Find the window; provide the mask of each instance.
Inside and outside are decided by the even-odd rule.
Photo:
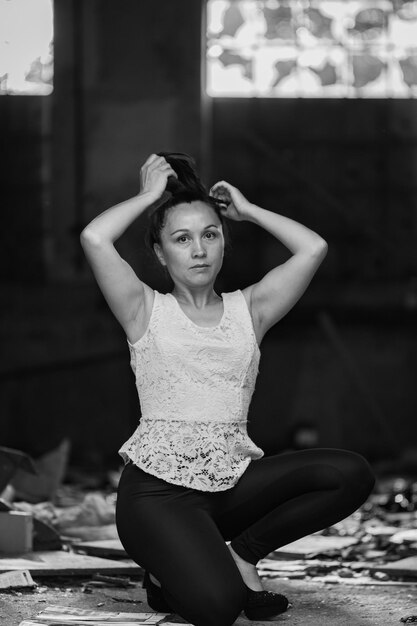
[[[211,97],[242,97],[373,98],[417,98],[417,0],[207,0],[207,49],[206,92]]]
[[[53,90],[53,9],[52,0],[0,0],[0,95],[49,95]]]

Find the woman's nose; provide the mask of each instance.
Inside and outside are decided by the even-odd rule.
[[[201,241],[195,241],[193,247],[193,254],[196,255],[205,255],[205,249]]]

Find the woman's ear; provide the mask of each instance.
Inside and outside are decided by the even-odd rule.
[[[162,250],[161,246],[157,243],[154,243],[153,246],[154,251],[158,259],[163,266],[166,266],[166,264]]]

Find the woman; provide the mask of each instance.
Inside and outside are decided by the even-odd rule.
[[[344,450],[316,449],[268,456],[247,436],[247,414],[257,375],[262,337],[297,303],[326,255],[327,245],[321,237],[299,223],[250,203],[237,188],[224,181],[217,182],[208,193],[195,171],[194,162],[187,154],[162,152],[150,155],[140,170],[141,193],[99,215],[82,231],[81,242],[96,278],[110,307],[126,333],[142,411],[139,427],[119,451],[125,462],[118,489],[116,520],[120,538],[128,554],[145,569],[144,583],[152,609],[176,613],[197,626],[230,626],[243,609],[249,619],[268,619],[286,610],[289,602],[283,595],[264,590],[256,568],[257,562],[275,549],[346,518],[366,500],[375,481],[364,457]],[[291,251],[291,259],[270,271],[258,282],[243,289],[218,295],[213,288],[222,264],[227,237],[226,219],[247,220],[265,229]],[[150,219],[149,241],[159,261],[173,281],[172,293],[162,294],[146,285],[119,255],[113,244],[134,220],[147,211]]]

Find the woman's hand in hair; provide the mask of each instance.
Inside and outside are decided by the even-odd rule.
[[[210,195],[219,201],[221,205],[221,213],[226,217],[236,221],[242,221],[247,219],[251,206],[251,204],[238,189],[225,181],[219,181],[212,186],[210,190]]]
[[[169,176],[173,176],[178,177],[171,165],[166,161],[164,157],[155,154],[151,154],[140,169],[140,193],[151,193],[155,195],[155,199],[159,199],[165,190]]]

